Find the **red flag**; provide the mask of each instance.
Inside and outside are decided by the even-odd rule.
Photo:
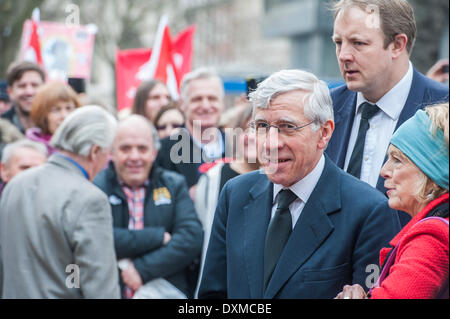
[[[148,61],[151,55],[151,49],[132,49],[130,50],[118,51],[116,55],[116,73],[117,107],[119,112],[124,109],[132,107],[133,102],[137,88],[141,82],[136,76],[137,73],[140,67]]]
[[[177,99],[180,85],[183,75],[190,71],[192,56],[192,44],[195,26],[191,26],[176,36],[175,41],[171,42],[170,31],[167,25],[167,20],[164,16],[159,26],[153,50],[147,49],[136,49],[117,52],[116,73],[118,111],[132,107],[135,92],[142,80],[154,79],[158,79],[166,83],[174,99]]]
[[[177,35],[173,42],[172,51],[173,59],[178,75],[179,79],[178,88],[180,87],[181,81],[184,75],[191,70],[192,57],[193,49],[193,38],[195,31],[195,26],[191,26],[186,29]]]
[[[31,21],[32,25],[32,31],[29,42],[25,51],[24,60],[32,62],[37,64],[43,67],[43,61],[41,51],[39,36],[38,30],[39,16],[39,10],[37,7],[33,12],[33,16]]]
[[[163,16],[160,21],[154,44],[152,51],[152,54],[148,62],[141,67],[137,75],[138,79],[143,80],[159,79],[166,84],[171,94],[173,99],[178,99],[178,84],[179,80],[173,60],[172,51],[172,42],[169,29],[167,16]]]

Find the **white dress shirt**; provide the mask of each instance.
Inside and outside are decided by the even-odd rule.
[[[290,211],[292,219],[292,228],[294,228],[297,221],[306,203],[317,184],[324,169],[325,161],[324,155],[322,155],[318,163],[314,169],[307,175],[302,179],[290,187],[289,188],[292,192],[296,194],[298,198],[289,206]],[[278,204],[278,195],[281,190],[286,189],[282,185],[274,184],[273,191],[273,205],[271,214],[271,218],[273,218],[277,208]]]
[[[376,186],[391,138],[393,134],[401,112],[407,100],[413,80],[413,68],[411,62],[409,62],[409,69],[402,79],[376,103],[381,110],[369,120],[369,128],[366,135],[361,171],[360,180],[368,183],[375,188]],[[344,170],[347,171],[348,166],[356,141],[360,124],[361,116],[361,104],[368,102],[359,91],[357,94],[357,106],[350,137],[345,161]]]

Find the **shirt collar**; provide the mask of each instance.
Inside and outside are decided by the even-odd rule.
[[[404,105],[405,105],[409,94],[412,83],[413,77],[413,69],[412,64],[413,63],[409,62],[409,67],[407,72],[401,80],[379,100],[375,103],[379,108],[393,120],[397,120],[399,117]],[[365,102],[371,103],[366,100],[361,92],[357,92],[357,107],[356,112],[359,112],[360,106]]]
[[[55,156],[57,156],[63,158],[71,163],[80,170],[84,177],[89,180],[89,176],[85,168],[80,164],[73,159],[60,153],[56,153]]]
[[[317,184],[323,171],[325,164],[325,159],[323,154],[318,163],[312,171],[302,179],[288,188],[300,198],[302,202],[306,203]],[[285,188],[285,187],[279,184],[274,184],[273,191],[273,204],[275,204],[277,195],[281,190]]]
[[[223,137],[221,132],[219,128],[215,128],[216,133],[216,137],[215,141],[205,144],[204,144],[197,140],[191,135],[194,144],[201,149],[204,150],[212,152],[215,155],[220,152],[220,156],[222,154],[223,146]]]
[[[138,187],[132,187],[128,185],[123,181],[119,175],[117,175],[117,179],[120,186],[122,187],[126,187],[132,190],[143,188],[146,188],[149,184],[150,183],[149,179],[146,180],[143,185],[142,185]]]

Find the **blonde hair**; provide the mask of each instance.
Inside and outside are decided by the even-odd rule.
[[[449,103],[447,103],[432,105],[425,108],[426,113],[430,119],[432,124],[431,131],[435,136],[438,129],[442,130],[444,134],[444,141],[448,152],[449,144]]]

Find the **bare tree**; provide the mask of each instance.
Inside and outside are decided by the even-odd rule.
[[[24,21],[29,19],[34,8],[41,6],[45,0],[29,0],[25,1],[9,0],[1,0],[0,3],[0,78],[5,78],[7,69],[10,63],[15,60],[20,48],[20,42],[22,31]]]

